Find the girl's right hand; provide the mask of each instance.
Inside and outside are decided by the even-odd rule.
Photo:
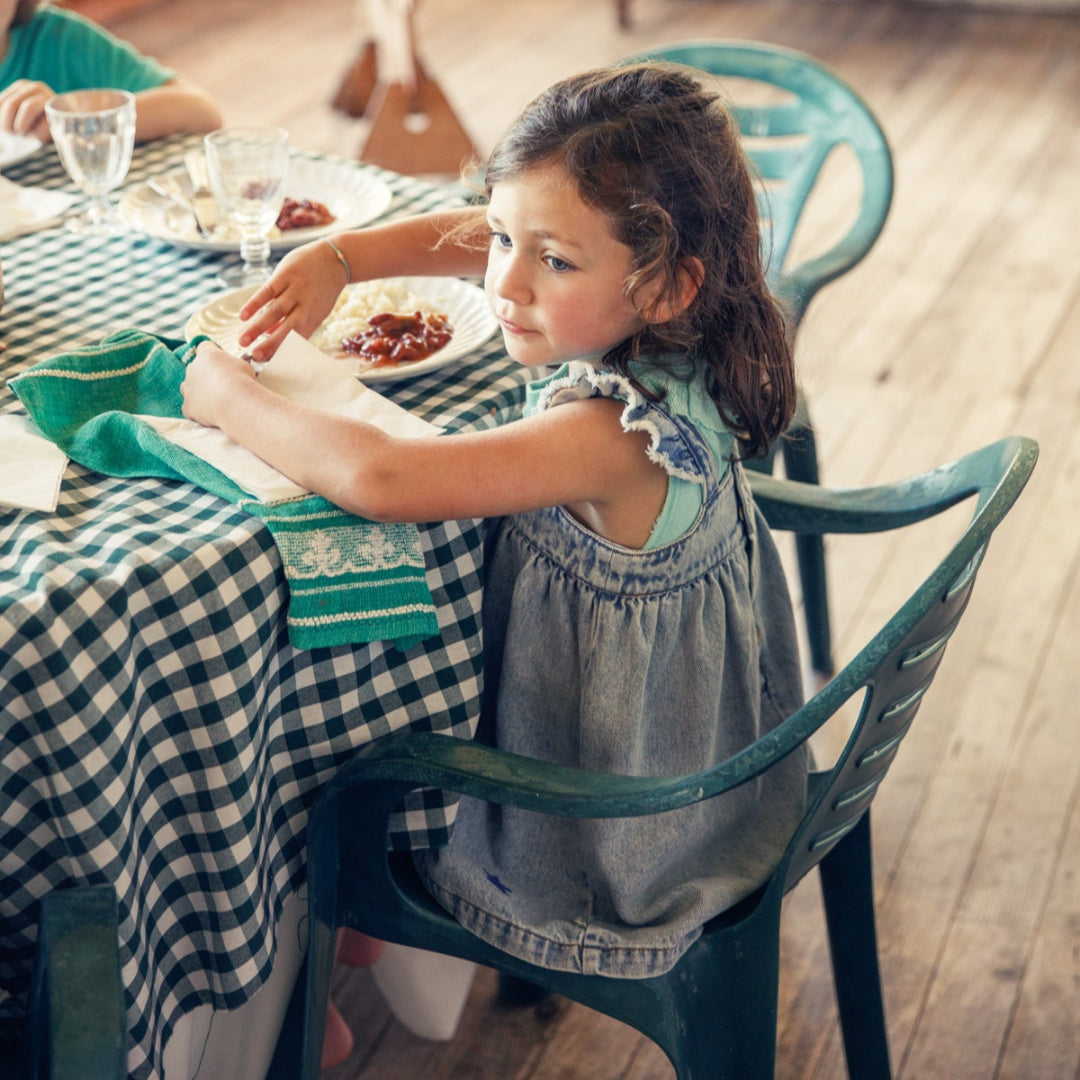
[[[240,309],[239,317],[248,323],[240,335],[239,343],[257,363],[271,358],[286,335],[293,329],[306,338],[318,327],[330,312],[346,281],[343,266],[328,244],[318,240],[298,247],[284,257],[271,276]]]

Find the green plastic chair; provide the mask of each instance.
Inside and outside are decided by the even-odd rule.
[[[834,491],[757,474],[750,478],[759,504],[774,529],[810,533],[868,533],[897,529],[931,517],[970,497],[976,497],[972,519],[951,549],[910,597],[831,682],[770,734],[727,761],[698,775],[665,779],[602,775],[554,766],[448,736],[416,734],[388,737],[366,747],[322,789],[308,825],[308,962],[294,994],[270,1075],[277,1078],[313,1080],[317,1075],[338,926],[351,926],[382,939],[469,959],[593,1007],[640,1030],[665,1050],[681,1080],[770,1080],[774,1076],[781,899],[815,865],[820,871],[849,1076],[858,1080],[886,1080],[891,1076],[879,975],[873,902],[869,806],[940,665],[945,648],[965,609],[991,535],[1017,499],[1035,464],[1038,446],[1025,438],[1008,438],[923,475],[879,487]],[[511,957],[474,937],[434,903],[405,855],[387,852],[388,817],[408,790],[429,785],[535,811],[587,818],[651,815],[710,798],[750,781],[798,747],[854,697],[862,695],[861,709],[842,753],[831,768],[810,774],[808,808],[770,879],[745,901],[711,921],[671,973],[632,981],[547,971]]]
[[[119,961],[117,900],[113,886],[83,886],[54,891],[41,899],[35,962],[29,1001],[29,1017],[24,1044],[8,1058],[0,1054],[0,1075],[7,1080],[123,1080],[126,1076],[126,1016]]]
[[[812,299],[823,287],[857,265],[873,246],[885,223],[893,193],[893,166],[889,145],[880,124],[859,94],[827,66],[800,52],[772,45],[737,41],[696,41],[661,47],[632,57],[676,62],[730,80],[733,110],[743,137],[745,149],[762,181],[757,190],[771,286],[789,311],[793,333],[798,328]],[[863,177],[858,215],[842,237],[826,249],[793,264],[789,257],[792,241],[826,161],[845,144],[853,153]],[[802,536],[796,541],[812,668],[827,675],[833,672],[831,633],[827,597],[824,546],[819,536]],[[801,394],[798,412],[780,449],[788,478],[810,483],[819,483],[816,443],[806,402]],[[747,463],[761,471],[773,472],[772,454],[765,461]],[[754,98],[747,98],[746,86],[760,90]],[[769,99],[762,102],[761,85],[769,88]]]

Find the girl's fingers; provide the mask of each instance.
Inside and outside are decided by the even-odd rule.
[[[246,321],[269,301],[275,297],[270,280],[257,288],[255,293],[244,303],[239,312],[239,317]]]

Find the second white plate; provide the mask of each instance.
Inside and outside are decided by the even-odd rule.
[[[385,382],[409,379],[443,367],[468,354],[490,339],[499,326],[491,312],[483,289],[471,283],[448,277],[403,277],[383,280],[382,284],[403,286],[410,293],[433,308],[448,315],[453,331],[452,339],[446,346],[425,359],[394,366],[371,368],[357,362],[356,358],[342,352],[327,352],[349,365],[364,383]],[[192,315],[185,329],[186,338],[190,339],[201,334],[211,338],[226,351],[240,352],[239,337],[243,325],[237,313],[255,290],[254,286],[223,294]],[[365,288],[364,282],[345,289]]]
[[[324,203],[336,218],[326,226],[273,232],[270,237],[271,248],[276,251],[285,251],[314,239],[363,225],[382,215],[389,208],[394,194],[384,182],[370,173],[346,162],[318,161],[295,157],[290,160],[286,194],[294,199],[312,199]],[[202,237],[188,214],[167,199],[152,191],[146,182],[132,185],[120,200],[119,211],[124,220],[134,229],[178,246],[208,251],[233,253],[239,250],[239,238],[231,236]],[[169,170],[186,187],[190,186],[185,169]]]

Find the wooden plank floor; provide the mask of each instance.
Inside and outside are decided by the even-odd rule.
[[[841,486],[897,478],[1014,432],[1034,436],[1042,445],[1042,459],[1028,491],[991,548],[967,618],[874,810],[882,959],[895,1073],[909,1080],[1075,1080],[1080,1077],[1080,738],[1073,678],[1080,645],[1080,197],[1080,18],[929,5],[817,0],[635,0],[633,30],[618,32],[610,0],[424,0],[417,15],[423,54],[482,151],[521,104],[557,77],[658,43],[699,36],[761,39],[806,50],[832,65],[865,93],[890,136],[897,163],[897,195],[886,231],[866,263],[817,299],[800,335],[800,364],[819,436],[826,482]],[[298,144],[350,154],[365,126],[333,114],[327,104],[363,32],[354,0],[160,0],[112,26],[217,94],[230,122],[279,122]],[[507,1010],[494,1003],[491,973],[478,978],[457,1038],[447,1045],[418,1041],[392,1020],[365,973],[342,973],[338,990],[358,1036],[357,1051],[332,1080],[427,1077],[512,1080],[658,1080],[674,1075],[660,1052],[627,1029],[564,1002],[547,1011]],[[806,882],[786,902],[778,1074],[784,1080],[829,1080],[844,1076],[816,886]],[[839,654],[845,656],[883,620],[927,561],[941,530],[932,527],[916,539],[853,539],[829,545],[832,603]],[[819,234],[844,210],[825,204]]]

